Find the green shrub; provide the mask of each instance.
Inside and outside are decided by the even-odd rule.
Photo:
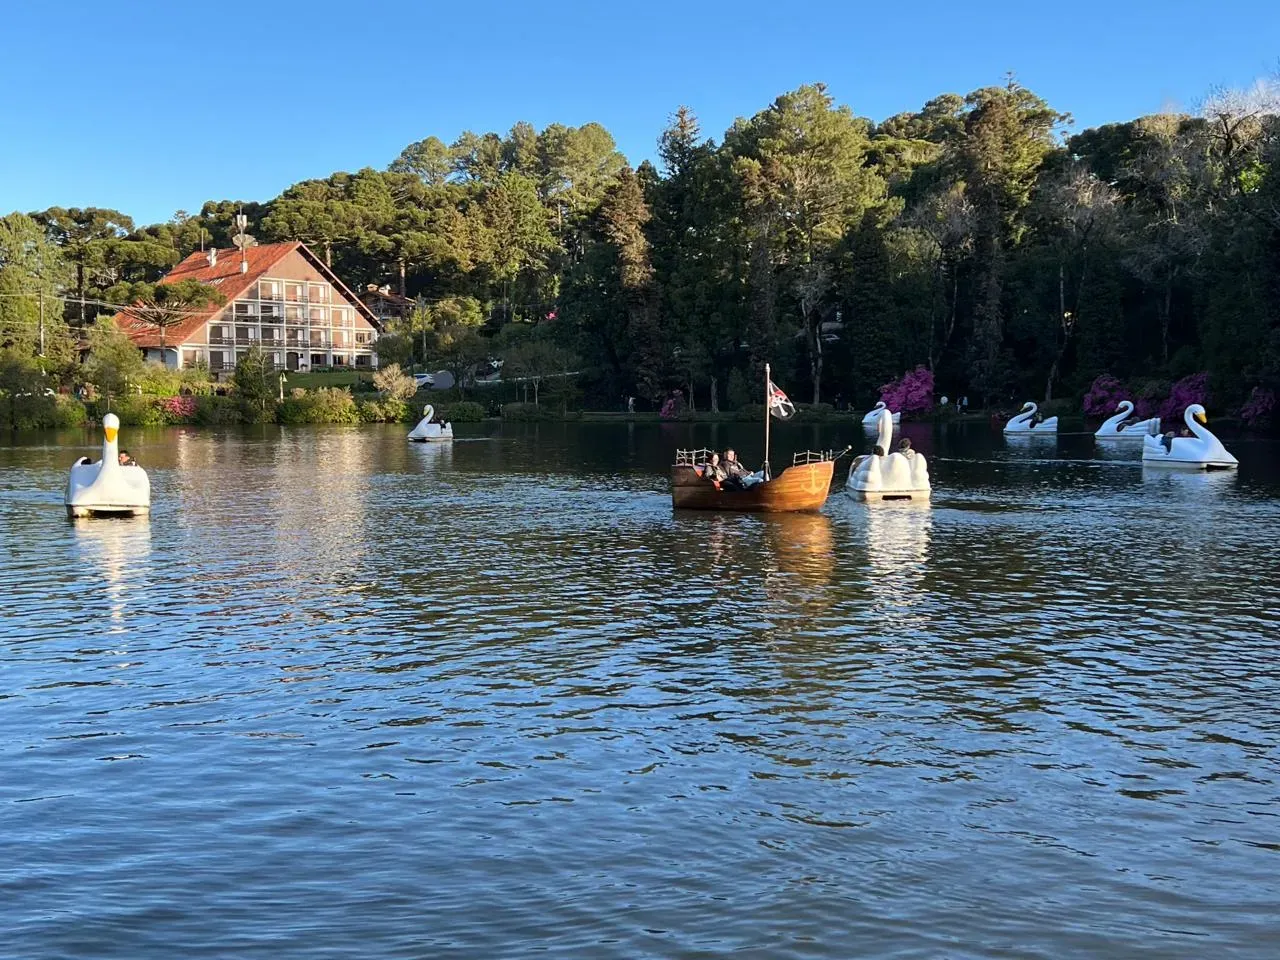
[[[223,426],[240,424],[242,422],[240,406],[234,398],[225,396],[211,395],[197,396],[194,417],[195,423],[204,426]]]
[[[181,375],[177,370],[172,370],[157,362],[149,361],[144,366],[142,372],[134,382],[140,386],[144,395],[163,397],[171,396],[178,393],[182,380]]]
[[[479,402],[461,401],[440,408],[439,415],[449,422],[478,422],[483,420],[485,416],[485,409]]]
[[[292,425],[307,424],[354,424],[360,422],[361,416],[356,403],[348,391],[337,388],[322,388],[306,392],[301,396],[297,396],[297,391],[278,406],[278,419],[283,423]]]
[[[502,405],[501,415],[503,419],[520,422],[531,422],[558,419],[557,415],[551,409],[530,403],[515,402]],[[461,403],[454,406],[462,406]]]
[[[360,422],[367,423],[398,423],[407,422],[412,416],[413,408],[403,401],[389,399],[381,400],[370,398],[361,398],[355,401]]]
[[[52,420],[50,427],[78,427],[84,425],[87,419],[87,411],[85,405],[77,399],[66,396],[58,396],[55,401]]]
[[[797,418],[803,421],[826,421],[834,416],[835,410],[833,405],[826,403],[816,404],[797,404]],[[763,408],[760,414],[763,418]]]
[[[72,398],[63,396],[50,397],[42,393],[34,393],[24,396],[0,396],[0,427],[7,427],[16,430],[31,430],[78,426],[84,423],[87,415],[84,405]]]
[[[116,414],[123,426],[155,426],[164,425],[167,420],[155,397],[147,396],[126,396],[113,401],[109,411]]]

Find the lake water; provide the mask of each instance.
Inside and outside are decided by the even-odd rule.
[[[91,432],[0,439],[0,956],[29,958],[436,957],[1275,956],[1280,930],[1280,453],[1269,443],[1233,443],[1239,474],[1155,473],[1079,434],[1010,444],[985,426],[908,432],[932,461],[933,505],[861,504],[836,493],[819,516],[673,515],[665,470],[676,445],[736,443],[749,462],[761,455],[755,426],[463,425],[453,446],[409,446],[400,427],[132,431],[121,439],[152,475],[155,509],[148,521],[67,521],[60,496],[69,463],[96,442]],[[861,429],[786,425],[775,431],[775,469],[796,448],[864,443]]]

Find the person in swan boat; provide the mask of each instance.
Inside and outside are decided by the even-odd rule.
[[[118,456],[118,462],[120,466],[138,466],[137,461],[133,459],[127,450],[120,450]]]
[[[915,452],[912,448],[912,441],[908,438],[902,438],[898,446],[898,452],[908,459],[914,458]]]

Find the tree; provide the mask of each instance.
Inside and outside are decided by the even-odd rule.
[[[428,186],[438,186],[446,182],[454,171],[456,156],[450,148],[435,136],[430,136],[406,147],[388,169],[392,172],[410,173],[418,177]]]
[[[257,420],[264,419],[269,407],[274,408],[277,392],[277,375],[259,345],[255,343],[238,359],[232,377],[232,382],[243,407]]]
[[[404,373],[398,364],[393,363],[381,368],[374,374],[374,384],[388,399],[402,401],[410,399],[417,391],[417,384],[413,377]]]
[[[137,384],[143,374],[145,365],[142,354],[125,333],[119,329],[111,318],[101,316],[89,331],[89,352],[84,371],[86,378],[109,400],[127,394],[131,384]]]
[[[41,227],[33,218],[15,212],[0,219],[0,347],[9,348],[28,355],[45,357],[54,365],[69,364],[74,356],[69,333],[63,320],[63,305],[59,292],[69,278],[69,272],[58,247],[52,244]]]
[[[31,216],[46,229],[49,239],[62,248],[65,259],[75,267],[75,291],[78,301],[78,314],[81,324],[86,320],[86,306],[84,299],[88,288],[106,265],[107,252],[133,229],[133,220],[118,211],[102,208],[68,208],[54,207]]]
[[[885,182],[862,162],[867,151],[869,123],[855,117],[847,107],[837,107],[822,83],[800,88],[777,99],[771,107],[732,131],[725,144],[736,154],[735,167],[747,206],[756,218],[758,241],[769,249],[770,269],[790,292],[808,355],[813,402],[820,403],[823,366],[823,340],[819,332],[825,305],[832,290],[830,260],[846,230],[860,221],[865,210],[885,197]]]
[[[159,331],[161,357],[164,358],[166,329],[180,324],[197,314],[206,312],[204,308],[226,304],[226,297],[217,288],[193,279],[184,279],[168,283],[120,283],[107,290],[107,296],[116,302],[128,305],[124,312],[129,319],[142,327]]]
[[[539,404],[539,393],[542,382],[549,377],[568,375],[576,364],[576,358],[568,351],[545,340],[531,339],[520,343],[508,349],[504,354],[503,375],[504,380],[526,380],[532,385],[535,405]]]

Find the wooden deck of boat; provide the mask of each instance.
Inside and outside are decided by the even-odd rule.
[[[672,467],[671,489],[673,508],[746,512],[790,512],[817,511],[826,501],[830,488],[834,465],[831,460],[791,466],[771,480],[743,490],[725,488],[718,491],[712,483],[701,478],[692,466],[678,465]]]

